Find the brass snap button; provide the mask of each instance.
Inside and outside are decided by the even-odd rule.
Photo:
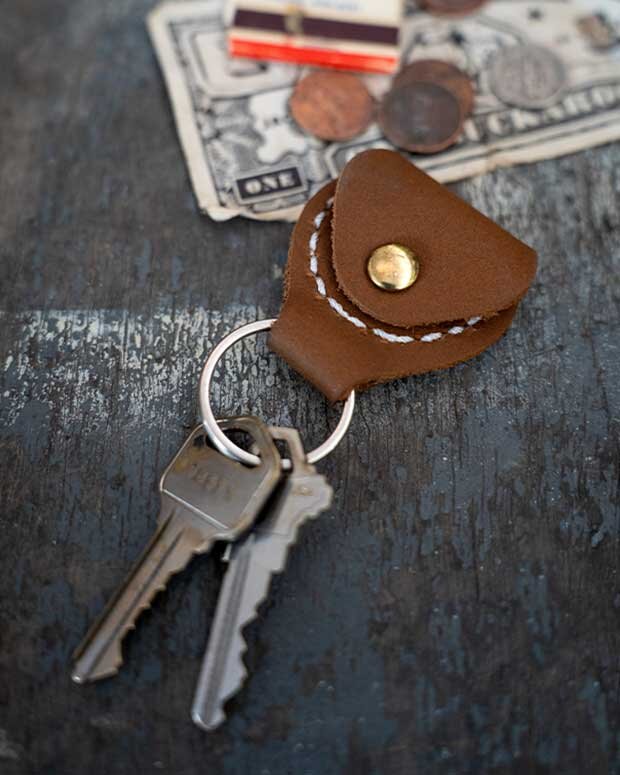
[[[367,265],[368,274],[372,282],[381,289],[389,291],[399,291],[410,287],[417,279],[419,272],[419,262],[413,251],[401,244],[391,243],[376,248],[369,257]]]

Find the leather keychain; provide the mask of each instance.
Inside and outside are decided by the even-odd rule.
[[[283,306],[279,318],[256,321],[233,331],[214,348],[203,369],[199,389],[202,420],[211,442],[222,454],[249,465],[258,465],[258,457],[235,444],[220,428],[210,403],[210,387],[219,358],[238,340],[261,331],[270,330],[269,346],[333,402],[347,399],[337,427],[325,442],[306,456],[314,464],[336,447],[348,429],[355,403],[355,391],[396,378],[442,369],[476,356],[499,339],[508,328],[536,273],[537,253],[392,150],[368,150],[356,156],[345,166],[339,179],[324,186],[306,205],[293,231],[288,258]]]
[[[352,158],[338,179],[321,189],[306,205],[294,230],[290,246],[283,308],[270,334],[269,346],[334,402],[342,399],[352,392],[391,379],[445,368],[477,355],[501,337],[509,327],[519,302],[532,282],[537,267],[534,251],[393,151],[371,150]],[[389,289],[390,280],[408,287]]]

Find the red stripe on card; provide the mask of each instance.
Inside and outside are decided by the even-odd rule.
[[[332,67],[338,69],[385,73],[392,73],[396,69],[397,57],[354,54],[319,48],[302,48],[294,46],[264,43],[231,37],[229,39],[229,50],[231,55],[245,58],[274,60],[290,62],[301,64]]]

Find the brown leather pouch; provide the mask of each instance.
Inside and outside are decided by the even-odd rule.
[[[511,322],[518,303],[531,284],[536,268],[535,252],[393,151],[373,150],[358,155],[345,167],[340,178],[321,189],[306,205],[293,232],[288,261],[284,305],[270,335],[270,347],[333,401],[344,399],[352,389],[362,389],[379,382],[448,367],[476,355],[500,338]],[[404,291],[390,292],[375,286],[367,273],[368,258],[377,247],[390,243],[404,244],[419,257],[420,269],[417,281]]]

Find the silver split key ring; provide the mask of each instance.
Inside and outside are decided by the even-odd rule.
[[[213,376],[218,363],[226,351],[236,343],[246,337],[270,329],[277,320],[273,318],[258,321],[244,325],[225,336],[213,350],[207,359],[202,372],[199,385],[199,398],[202,417],[204,427],[211,441],[217,450],[228,457],[246,464],[255,466],[260,463],[259,457],[243,449],[231,441],[220,428],[211,407],[210,394]],[[355,392],[351,391],[344,404],[343,412],[337,425],[332,434],[319,446],[307,454],[308,464],[314,464],[332,452],[339,444],[348,430],[355,406]],[[288,459],[282,459],[283,470],[290,470],[292,462]]]

